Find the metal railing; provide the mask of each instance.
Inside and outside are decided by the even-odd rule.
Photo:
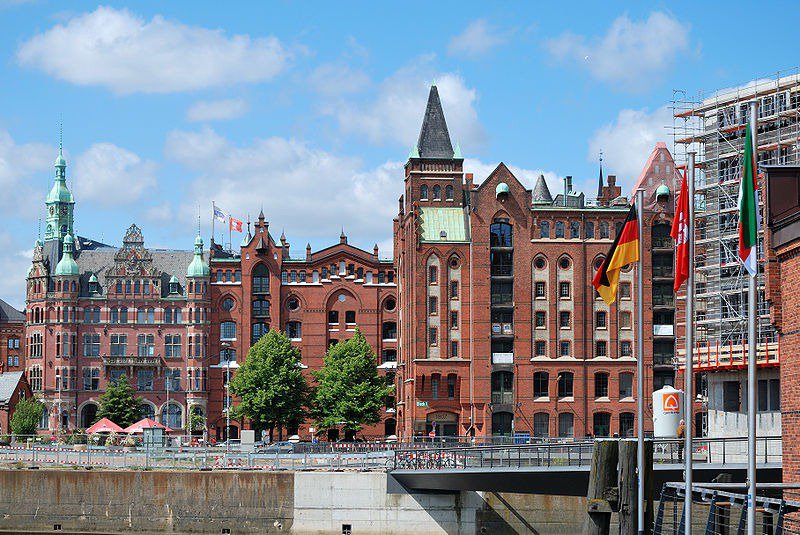
[[[512,445],[490,446],[474,446],[463,444],[437,448],[415,449],[397,449],[392,470],[490,469],[572,466],[590,466],[594,440],[533,439],[531,443]],[[692,459],[696,464],[708,464],[745,463],[747,456],[747,437],[731,437],[727,438],[695,438]],[[684,462],[684,443],[682,439],[654,439],[654,462],[660,464],[680,464]],[[757,463],[782,463],[781,436],[771,437],[757,437]]]

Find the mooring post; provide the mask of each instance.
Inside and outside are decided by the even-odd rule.
[[[619,442],[619,458],[618,462],[619,468],[619,517],[620,535],[637,535],[637,443],[636,439],[626,439]],[[645,533],[649,535],[652,531],[654,519],[653,502],[653,443],[650,439],[644,442],[645,466]]]
[[[617,509],[617,470],[619,450],[618,445],[619,440],[596,440],[594,443],[587,497],[587,517],[584,524],[583,535],[610,535],[610,522],[612,513]]]

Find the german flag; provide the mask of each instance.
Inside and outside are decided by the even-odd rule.
[[[592,284],[606,303],[610,305],[616,300],[617,288],[621,269],[628,264],[639,261],[639,239],[637,211],[634,204],[628,214],[620,231],[616,237],[605,259],[592,280]]]

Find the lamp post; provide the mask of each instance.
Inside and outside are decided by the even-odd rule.
[[[237,362],[231,362],[229,350],[231,345],[227,342],[223,342],[221,345],[220,358],[220,363],[216,365],[212,365],[212,367],[221,368],[225,368],[225,399],[223,404],[226,415],[226,428],[225,432],[226,444],[226,452],[230,454],[230,411],[232,403],[230,396],[230,385],[229,387],[231,369],[239,368]],[[224,356],[224,364],[223,361],[223,354]]]
[[[61,387],[62,389],[61,376],[61,372],[57,372],[55,377],[57,382],[57,401],[56,424],[56,428],[57,436],[60,437],[62,424],[61,423],[62,400]]]

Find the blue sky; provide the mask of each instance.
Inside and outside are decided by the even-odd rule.
[[[0,230],[0,296],[20,307],[24,299],[24,279],[58,145],[58,123],[63,119],[69,183],[77,199],[76,232],[117,245],[130,222],[140,224],[151,247],[191,248],[199,205],[204,238],[210,236],[210,200],[241,219],[256,215],[262,206],[276,238],[284,228],[296,254],[309,242],[317,249],[335,241],[342,226],[353,244],[369,249],[376,241],[390,255],[391,223],[402,188],[402,165],[417,136],[429,83],[437,81],[453,140],[460,143],[467,167],[479,181],[502,159],[528,184],[542,171],[555,189],[561,176],[573,174],[579,187],[596,181],[598,150],[604,150],[606,173],[615,173],[629,189],[656,140],[669,142],[671,89],[711,90],[740,84],[798,64],[792,37],[800,6],[787,2],[759,8],[771,21],[770,35],[752,39],[742,33],[752,18],[748,2],[700,5],[688,2],[616,3],[511,3],[489,7],[485,2],[405,2],[396,6],[382,3],[284,2],[267,3],[153,2],[106,3],[0,0],[0,176],[2,223]]]

